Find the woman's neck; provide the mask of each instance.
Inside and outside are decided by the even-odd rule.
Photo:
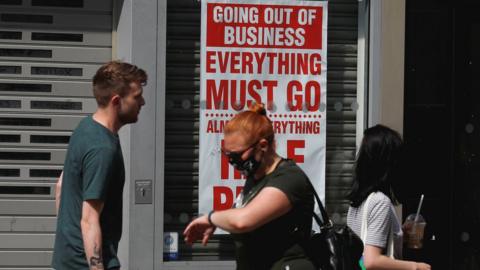
[[[273,154],[267,154],[267,153],[264,155],[269,155],[264,158],[264,164],[261,164],[261,166],[255,174],[254,178],[258,180],[271,173],[275,170],[282,159],[279,155],[274,152]]]

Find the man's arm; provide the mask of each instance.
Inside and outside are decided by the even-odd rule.
[[[103,201],[99,200],[88,200],[83,202],[82,211],[81,228],[86,258],[89,264],[91,270],[103,270],[104,268],[103,264],[102,249],[102,236],[100,224],[100,216],[104,205]]]
[[[57,181],[56,185],[55,194],[55,200],[56,210],[57,216],[59,211],[60,201],[61,189],[63,178],[63,170],[60,176]]]

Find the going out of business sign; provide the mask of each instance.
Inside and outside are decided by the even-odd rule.
[[[272,119],[276,140],[277,152],[284,157],[294,159],[304,170],[314,184],[320,196],[324,198],[326,131],[327,10],[327,2],[308,1],[234,1],[202,0],[201,37],[201,58],[199,179],[199,213],[206,213],[213,209],[218,210],[231,208],[235,199],[242,189],[245,180],[229,165],[228,160],[220,151],[223,138],[223,127],[235,114],[246,109],[255,102],[266,104],[268,118]]]

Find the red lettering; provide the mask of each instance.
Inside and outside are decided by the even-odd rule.
[[[264,87],[266,87],[267,91],[267,108],[268,110],[272,110],[273,108],[273,98],[274,100],[273,92],[274,88],[278,85],[278,82],[276,81],[269,81],[267,80],[263,82]]]
[[[321,98],[321,93],[320,84],[316,81],[308,81],[305,88],[306,92],[306,98],[305,96],[306,103],[306,107],[308,111],[315,111],[319,110]],[[314,91],[314,100],[312,104],[312,101],[312,91]]]
[[[242,65],[243,65],[242,69],[242,73],[247,74],[252,74],[253,72],[253,62],[252,64],[253,59],[252,54],[248,52],[243,52],[242,55]]]
[[[257,64],[258,73],[261,74],[263,69],[263,62],[266,56],[264,53],[256,53],[258,52],[254,53],[254,56],[256,60]]]
[[[231,208],[233,204],[234,199],[232,190],[228,187],[222,186],[214,186],[213,189],[213,209],[217,211],[220,210],[226,210]]]
[[[302,96],[300,95],[295,95],[294,97],[293,91],[302,91],[302,85],[299,81],[295,80],[291,81],[287,84],[287,100],[290,111],[298,111],[302,110],[303,103],[302,100]],[[295,102],[294,104],[294,100],[295,98]]]
[[[234,169],[234,179],[240,180],[243,179],[243,175],[238,170]]]
[[[279,74],[290,74],[289,67],[288,62],[289,64],[290,60],[289,54],[287,54],[279,53],[278,56],[277,66],[277,70]]]
[[[218,60],[220,69],[220,73],[225,73],[227,68],[230,52],[225,52],[225,59],[223,56],[222,52],[217,52]]]
[[[287,156],[289,159],[293,159],[296,163],[304,163],[304,155],[297,155],[295,152],[296,149],[300,148],[304,149],[305,147],[305,141],[303,140],[288,140],[287,143]]]
[[[236,189],[236,197],[238,197],[238,195],[242,192],[243,188],[243,186],[237,186]]]
[[[274,63],[275,63],[274,61],[278,54],[276,53],[269,52],[268,54],[267,52],[267,55],[269,59],[269,74],[274,74],[274,69],[275,67]]]
[[[248,92],[250,96],[251,96],[253,100],[251,100],[247,101],[247,105],[248,107],[252,106],[252,103],[261,103],[261,97],[257,92],[256,90],[260,89],[262,86],[261,82],[257,80],[251,80],[248,85]]]
[[[228,109],[228,80],[220,80],[220,84],[218,89],[217,89],[215,80],[211,79],[207,79],[206,82],[207,98],[207,102],[206,109],[211,110],[214,106],[214,109]],[[221,106],[219,105],[224,105],[220,108]]]
[[[279,121],[274,121],[273,124],[274,133],[276,134],[283,133],[281,127],[281,122]]]
[[[206,54],[206,72],[209,73],[215,73],[215,69],[211,66],[214,65],[215,60],[212,58],[215,56],[215,52],[213,51],[207,51]]]
[[[214,133],[214,129],[213,125],[212,120],[209,120],[207,126],[207,133]]]
[[[221,180],[225,180],[229,178],[229,165],[228,158],[227,156],[223,154],[223,151],[221,154]],[[224,146],[224,139],[223,141],[222,139],[221,144],[222,150]]]
[[[320,134],[320,122],[315,122],[314,125],[314,133],[316,134]]]
[[[230,68],[230,72],[235,74],[236,73],[240,73],[240,68],[239,66],[240,62],[239,58],[240,54],[240,52],[236,51],[232,52],[231,53],[231,59]]]
[[[246,100],[246,91],[245,82],[243,79],[240,83],[240,89],[237,89],[237,84],[235,80],[231,80],[231,104],[233,109],[237,111],[240,111],[244,109]],[[237,97],[237,91],[239,92],[240,98]]]
[[[221,120],[220,123],[220,129],[215,132],[219,133],[223,133],[223,130],[225,126],[228,122],[228,119],[227,121]]]
[[[297,74],[308,74],[308,69],[307,64],[308,54],[297,55]]]
[[[268,80],[263,81],[257,80],[219,80],[218,85],[216,80],[212,79],[207,79],[206,82],[206,100],[206,109],[209,110],[215,109],[220,110],[226,110],[230,108],[239,111],[244,109],[245,105],[250,106],[254,103],[262,103],[262,98],[259,93],[264,87],[267,92],[266,104],[269,111],[273,108],[274,100],[274,91],[278,85],[278,81]],[[247,101],[247,90],[250,99]]]
[[[313,75],[321,75],[321,55],[319,54],[312,54],[310,58],[310,73]]]
[[[227,156],[222,153],[221,156],[221,178],[222,180],[226,180],[230,178],[229,174],[230,168],[230,166],[229,161]],[[241,174],[238,170],[234,169],[234,179],[242,179],[242,175]],[[224,146],[224,140],[222,140],[221,143],[222,149]]]

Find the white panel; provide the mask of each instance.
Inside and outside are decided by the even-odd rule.
[[[51,265],[52,253],[54,252],[47,250],[43,251],[0,251],[0,267],[5,266],[9,266],[11,267],[20,265],[23,267],[33,266],[35,267],[39,266],[48,267]],[[24,269],[33,270],[32,268],[19,268]],[[13,268],[11,269],[18,270],[17,268]],[[36,270],[38,269],[34,268]]]
[[[3,134],[4,135],[16,135],[20,136],[20,142],[3,142],[0,140],[0,147],[6,147],[4,146],[10,147],[14,146],[33,147],[43,146],[48,147],[60,147],[64,148],[68,146],[68,143],[65,143],[64,139],[65,140],[71,136],[72,132],[52,132],[32,131],[10,130],[0,130],[0,139]],[[57,139],[59,142],[55,143],[51,142],[39,142],[38,137],[47,136],[44,138],[53,140]]]
[[[86,80],[90,81],[100,65],[84,64],[73,64],[37,63],[15,62],[10,62],[0,61],[0,78],[10,77],[23,78],[27,77],[32,78],[36,78],[67,79],[73,79]],[[22,71],[20,74],[9,74],[1,73],[1,66],[9,66],[20,67]],[[32,74],[32,69],[41,69],[43,70],[48,69],[47,74]]]
[[[17,268],[2,268],[4,267],[0,268],[2,270],[55,270],[51,268],[46,268],[42,267],[40,268],[36,267],[32,269],[33,268],[22,268],[24,267],[19,268],[15,267]]]
[[[55,199],[55,183],[27,183],[3,182],[5,183],[0,182],[0,198],[6,199],[10,198],[33,199]],[[37,190],[36,194],[31,194],[33,190],[29,190],[24,193],[10,194],[6,194],[5,187],[20,188],[25,188],[25,187],[34,189],[35,188],[42,188],[42,194],[38,194]],[[47,193],[49,194],[43,194],[44,189]]]
[[[11,163],[13,164],[17,163],[36,164],[63,164],[67,149],[32,149],[10,148],[0,148],[0,154],[7,153],[13,153],[9,156],[4,157],[0,156],[0,162],[7,164]],[[25,159],[19,159],[12,157],[15,155],[21,155],[25,155]],[[40,156],[43,158],[39,159],[41,158],[28,157],[29,154]]]
[[[2,270],[55,270],[51,268],[42,268],[44,267],[38,268],[39,267],[31,268],[22,268],[24,267],[19,268],[15,267],[17,268],[2,268],[4,267],[0,268]]]
[[[26,80],[22,79],[0,79],[0,95],[8,95],[23,96],[27,95],[44,96],[61,96],[84,97],[93,97],[92,82],[57,81],[37,80]],[[3,84],[16,84],[9,86]]]
[[[100,63],[108,62],[111,58],[111,48],[72,47],[65,47],[42,45],[29,45],[7,44],[0,44],[0,61],[8,60],[29,61],[27,60],[46,62],[46,61],[57,62],[77,62]],[[1,56],[5,54],[9,56]],[[4,54],[1,53],[3,49]],[[23,50],[25,51],[18,51]]]
[[[15,27],[23,27],[33,29],[61,29],[84,30],[100,30],[111,31],[112,25],[112,15],[67,13],[55,13],[48,9],[42,10],[25,10],[21,8],[15,8],[11,7],[5,8],[0,9],[0,27],[4,28]],[[27,16],[36,16],[39,15],[42,21],[37,21],[35,17],[24,17]],[[15,22],[7,18],[16,17]]]
[[[12,233],[14,234],[8,234],[0,233],[0,248],[21,249],[30,248],[32,249],[49,248],[53,247],[54,241],[54,234],[18,234]]]
[[[21,39],[2,39],[0,36],[0,42],[5,43],[14,43],[43,44],[79,45],[98,46],[111,47],[112,40],[112,36],[111,32],[101,32],[73,30],[68,30],[60,29],[56,30],[52,29],[43,29],[35,30],[10,27],[6,28],[0,28],[0,32],[6,30],[14,32],[21,32]],[[68,38],[73,39],[75,40],[68,41]],[[53,36],[57,36],[52,40]],[[49,39],[51,40],[44,40]]]
[[[60,171],[63,169],[63,165],[36,165],[4,164],[0,164],[0,171],[11,170],[15,170],[15,172],[18,172],[18,176],[3,176],[0,178],[4,181],[9,181],[13,180],[17,182],[22,181],[22,182],[43,181],[48,181],[56,183],[58,176],[35,176],[41,174],[46,174],[49,170]]]
[[[63,8],[60,6],[55,6],[41,5],[35,4],[37,5],[32,5],[32,0],[28,1],[24,0],[22,4],[22,7],[28,8],[47,9],[51,10],[53,8],[60,10],[64,10],[87,11],[104,11],[111,12],[112,8],[112,4],[111,1],[86,0],[80,1],[84,4],[83,5],[78,7],[74,6],[68,5],[69,0],[65,0],[66,3]],[[0,9],[2,7],[12,7],[8,5],[7,6],[0,5]],[[38,2],[42,2],[44,1],[40,1]]]
[[[57,98],[35,97],[20,97],[4,96],[0,96],[0,112],[13,112],[36,113],[40,112],[47,113],[63,113],[80,114],[92,113],[97,109],[97,104],[94,98]],[[1,108],[2,101],[19,101],[22,105],[18,108]]]
[[[85,116],[53,115],[41,115],[37,114],[33,115],[17,114],[0,113],[0,129],[22,129],[37,130],[73,130],[78,124]],[[43,122],[39,124],[33,123],[29,125],[18,125],[24,120],[35,119]],[[51,121],[52,122],[49,124],[45,122]]]
[[[52,216],[56,215],[55,205],[55,201],[51,200],[24,200],[20,199],[16,200],[12,199],[0,199],[0,215],[19,215],[40,216],[47,215]]]
[[[57,219],[54,217],[34,217],[12,216],[0,216],[0,232],[24,232],[28,231],[33,232],[55,232]]]

